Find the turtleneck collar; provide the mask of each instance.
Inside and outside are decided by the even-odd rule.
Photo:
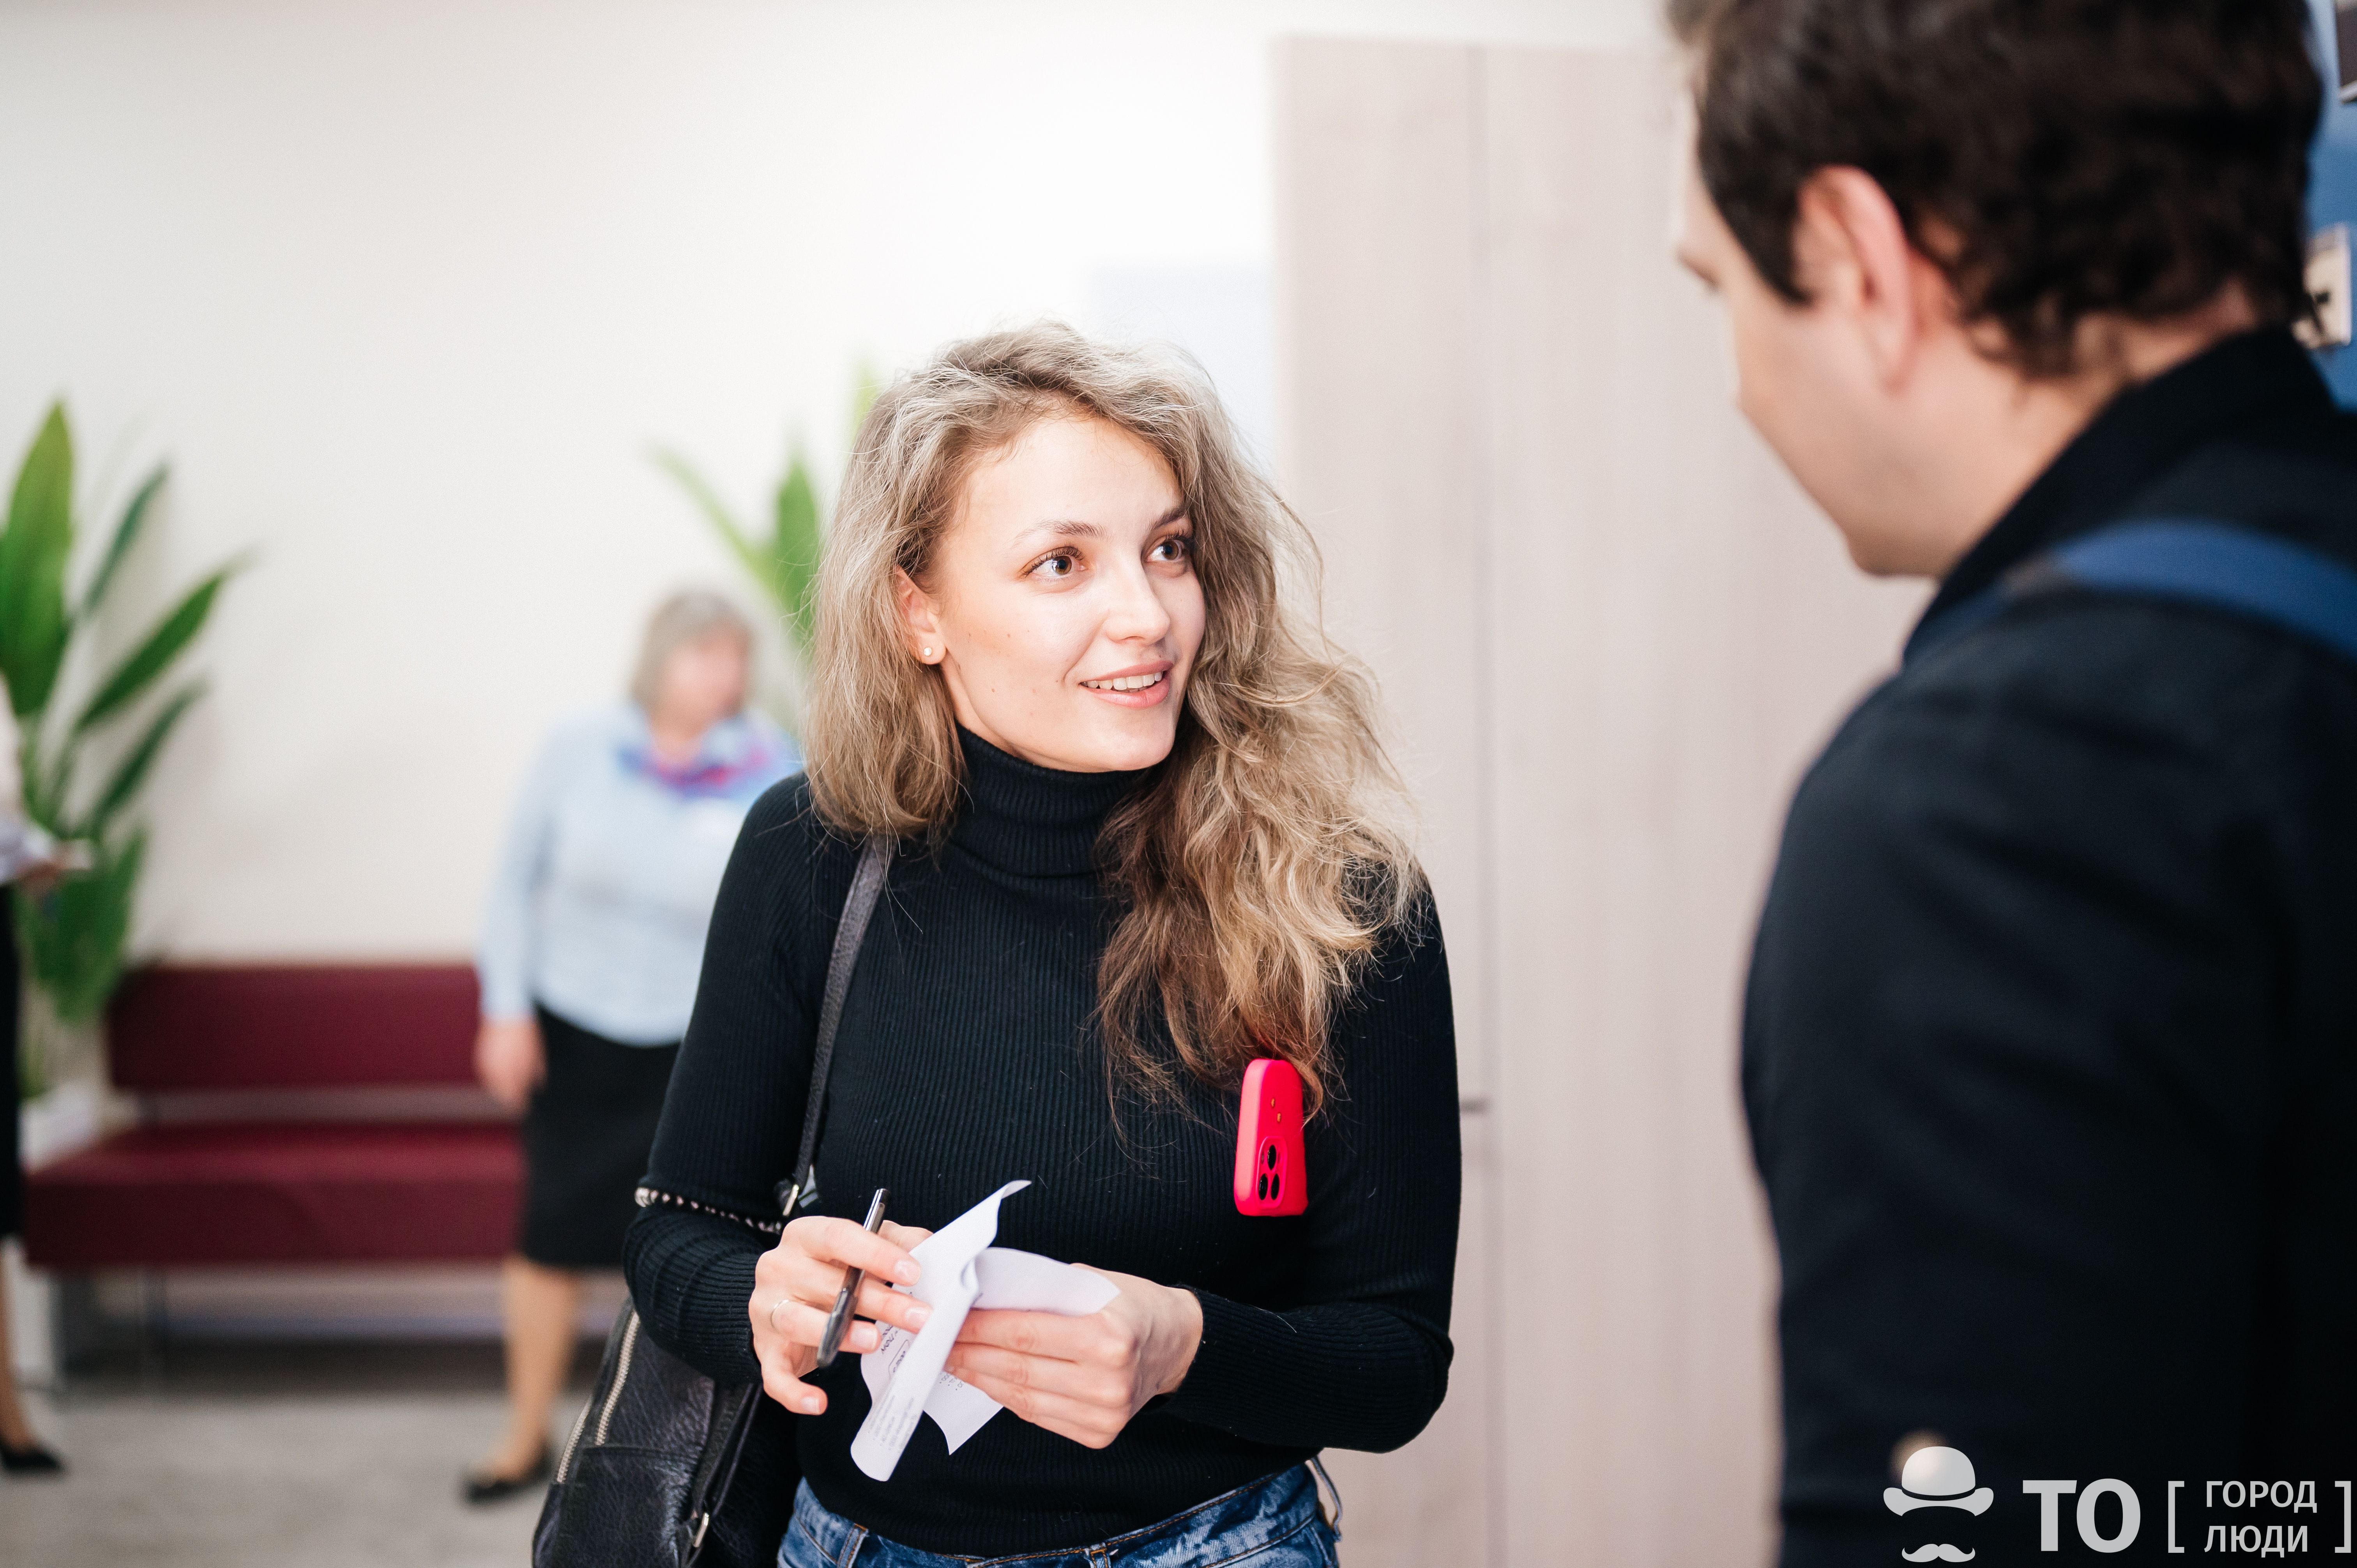
[[[1017,876],[1068,876],[1094,874],[1094,846],[1106,815],[1151,770],[1094,773],[1066,772],[1039,767],[1009,755],[962,728],[957,732],[965,762],[964,800],[951,836],[952,843],[992,866]]]

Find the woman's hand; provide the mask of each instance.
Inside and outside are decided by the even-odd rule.
[[[1028,1421],[1094,1449],[1109,1445],[1145,1403],[1180,1386],[1200,1346],[1203,1329],[1200,1304],[1190,1292],[1107,1271],[1093,1271],[1119,1285],[1121,1294],[1102,1311],[1081,1318],[1038,1312],[976,1310],[969,1314],[947,1364],[948,1370]]]
[[[813,1369],[827,1317],[852,1266],[866,1271],[854,1314],[917,1332],[931,1315],[931,1307],[890,1285],[916,1283],[922,1270],[909,1251],[931,1232],[887,1222],[877,1235],[846,1218],[804,1218],[788,1223],[777,1246],[760,1257],[748,1308],[754,1346],[767,1393],[788,1410],[803,1414],[823,1413],[828,1402],[823,1391],[802,1381]],[[881,1333],[874,1321],[855,1321],[845,1331],[841,1349],[862,1354],[877,1348]]]
[[[482,1021],[475,1048],[475,1065],[479,1079],[496,1102],[511,1112],[521,1112],[544,1075],[544,1047],[536,1018],[529,1016]]]

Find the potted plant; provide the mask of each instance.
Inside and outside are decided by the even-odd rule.
[[[70,678],[83,666],[73,655],[140,538],[167,475],[159,464],[135,491],[80,587],[69,591],[76,532],[74,446],[62,403],[51,406],[17,473],[0,541],[0,671],[17,725],[22,809],[31,822],[58,840],[85,846],[89,865],[37,897],[11,888],[27,979],[50,1019],[71,1028],[97,1018],[121,979],[147,834],[130,812],[175,727],[202,693],[201,680],[186,680],[151,702],[202,629],[236,564],[221,565],[186,592],[114,662],[88,682]],[[135,719],[129,740],[93,784],[82,776],[85,747]]]

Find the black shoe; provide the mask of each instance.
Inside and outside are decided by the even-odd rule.
[[[553,1460],[549,1450],[544,1444],[532,1465],[520,1474],[510,1476],[493,1476],[472,1471],[464,1477],[463,1492],[466,1501],[471,1505],[482,1505],[499,1501],[540,1486],[550,1479]]]
[[[61,1459],[53,1452],[37,1443],[20,1449],[0,1444],[0,1471],[12,1476],[57,1476],[62,1474],[65,1467]]]

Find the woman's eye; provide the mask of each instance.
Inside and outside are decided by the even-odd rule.
[[[1173,537],[1159,542],[1149,554],[1149,559],[1161,562],[1173,562],[1184,560],[1191,554],[1191,541],[1183,537]]]
[[[1043,559],[1033,569],[1033,575],[1054,579],[1062,579],[1070,576],[1077,564],[1071,556],[1065,554],[1057,554]]]

